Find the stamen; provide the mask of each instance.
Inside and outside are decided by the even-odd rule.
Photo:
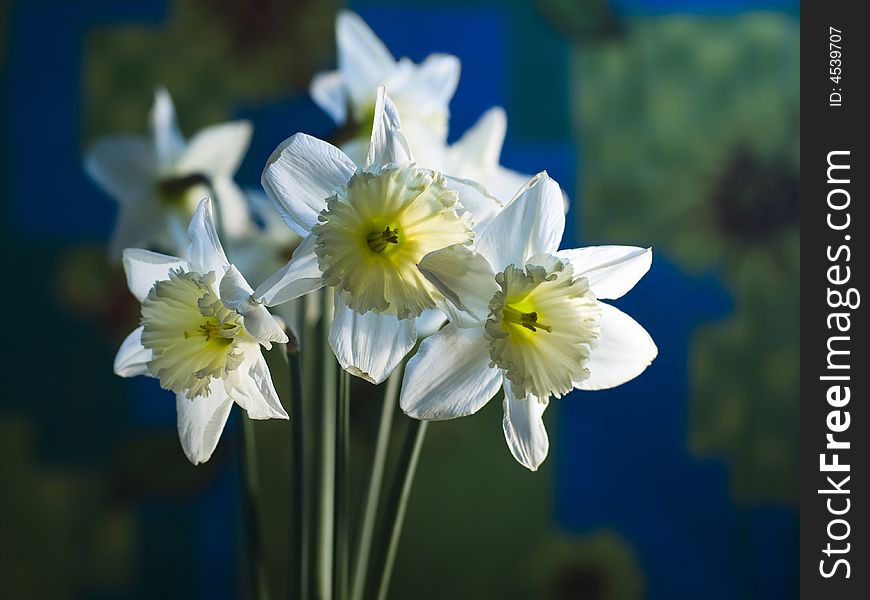
[[[552,327],[538,322],[538,312],[522,312],[510,306],[505,306],[503,310],[503,318],[506,322],[519,325],[536,333],[538,328],[552,334]]]
[[[199,325],[199,329],[205,334],[206,341],[210,341],[212,337],[216,337],[221,335],[220,331],[220,326],[218,323],[211,321],[207,321],[206,323]]]
[[[399,231],[398,227],[394,228],[388,226],[382,231],[378,232],[374,232],[368,235],[367,239],[367,243],[370,249],[376,253],[381,253],[386,249],[388,244],[398,244],[399,242],[398,235]]]

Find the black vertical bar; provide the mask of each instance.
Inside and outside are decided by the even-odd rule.
[[[802,2],[801,17],[802,186],[801,201],[802,272],[801,277],[801,469],[800,562],[801,598],[864,599],[870,587],[870,534],[867,530],[870,422],[866,382],[870,376],[861,347],[869,341],[861,297],[870,263],[865,236],[870,235],[866,204],[870,202],[866,113],[870,108],[865,74],[870,61],[865,3],[843,0]]]

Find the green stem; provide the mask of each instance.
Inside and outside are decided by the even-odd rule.
[[[352,582],[352,600],[362,600],[366,584],[372,545],[372,540],[380,497],[393,418],[404,365],[400,365],[389,377],[383,399],[374,454],[366,494],[358,536]]]
[[[335,533],[334,546],[334,588],[335,598],[343,600],[347,597],[348,581],[348,530],[348,505],[349,471],[348,467],[350,434],[350,374],[343,370],[339,374],[339,386],[338,405],[336,413],[336,466],[334,520]]]
[[[292,493],[295,499],[293,516],[291,546],[291,589],[296,589],[300,599],[309,598],[309,550],[311,499],[310,487],[311,477],[308,460],[309,444],[306,419],[307,413],[302,387],[301,360],[299,344],[292,332],[288,332],[290,339],[287,346],[291,400],[292,450]]]
[[[257,455],[255,435],[253,421],[245,416],[239,415],[242,422],[242,433],[244,449],[244,457],[243,464],[245,491],[244,498],[247,539],[247,561],[252,592],[252,596],[258,600],[268,600],[269,596],[264,559],[261,524],[259,508],[259,485]]]
[[[303,574],[306,584],[307,596],[300,596],[301,600],[312,598],[318,577],[319,562],[316,558],[319,551],[318,521],[319,493],[318,475],[313,469],[320,465],[317,451],[318,421],[320,415],[319,384],[323,336],[319,334],[319,327],[322,327],[322,318],[312,320],[307,317],[315,303],[322,305],[322,300],[318,291],[303,298],[304,312],[302,320],[301,356],[302,362],[302,393],[305,403],[306,422],[299,420],[299,425],[306,430],[306,466],[309,475],[306,487],[301,490],[308,506],[305,515],[308,537],[303,552],[305,556],[304,563],[306,570]]]
[[[392,486],[385,510],[385,514],[388,519],[389,527],[382,542],[386,541],[386,546],[378,558],[382,557],[382,571],[377,584],[376,599],[385,600],[387,596],[392,572],[398,548],[404,519],[419,457],[428,424],[427,422],[411,419],[405,434],[405,438],[397,466],[395,479]]]
[[[321,391],[319,420],[320,424],[320,442],[317,447],[315,472],[318,479],[317,489],[319,493],[316,522],[318,529],[315,556],[315,597],[325,600],[332,600],[333,595],[334,514],[336,429],[336,362],[328,340],[328,335],[333,313],[333,298],[331,289],[325,289],[323,294],[324,310],[321,322],[322,331],[321,364]]]

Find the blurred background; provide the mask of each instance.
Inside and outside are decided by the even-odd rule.
[[[432,52],[449,52],[462,59],[462,77],[451,107],[451,139],[456,139],[491,105],[505,106],[510,124],[501,163],[528,174],[547,169],[572,199],[565,246],[617,243],[654,246],[652,271],[618,304],[648,329],[660,348],[659,357],[640,378],[613,391],[571,394],[547,411],[552,453],[540,471],[530,474],[513,460],[502,438],[500,402],[492,402],[476,416],[429,427],[394,576],[392,598],[611,599],[792,598],[797,596],[797,475],[799,307],[799,2],[795,0],[366,0],[349,3],[397,55],[419,61]],[[2,73],[2,251],[10,337],[3,349],[6,378],[0,410],[0,592],[3,598],[233,598],[241,593],[240,473],[235,412],[212,461],[194,469],[178,444],[173,397],[148,378],[123,380],[112,375],[112,358],[123,337],[138,323],[138,306],[105,252],[117,205],[82,172],[82,154],[99,135],[144,132],[155,86],[166,85],[174,96],[183,133],[235,117],[254,122],[253,142],[236,180],[255,189],[265,160],[279,142],[298,130],[327,139],[335,127],[306,95],[312,74],[335,66],[334,18],[340,2],[263,0],[0,0],[0,69]],[[289,425],[258,422],[273,597],[286,598],[288,510]],[[371,385],[354,388],[353,449],[356,473],[365,473],[379,407]]]

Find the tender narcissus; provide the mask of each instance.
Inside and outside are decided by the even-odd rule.
[[[444,420],[478,412],[503,386],[504,392],[504,433],[513,456],[528,469],[536,470],[548,453],[549,441],[542,417],[551,396],[560,397],[573,389],[595,390],[617,386],[639,375],[657,355],[657,348],[646,331],[629,316],[601,300],[621,297],[646,273],[651,263],[651,250],[633,247],[607,246],[558,251],[565,224],[563,196],[557,183],[543,173],[531,179],[506,208],[484,230],[474,249],[456,245],[426,255],[418,268],[448,300],[451,323],[422,343],[418,353],[408,362],[399,404],[408,415],[423,420]]]
[[[244,195],[232,179],[248,148],[252,127],[247,121],[227,122],[206,127],[186,142],[178,128],[173,102],[168,92],[161,88],[156,91],[150,118],[151,136],[120,135],[98,139],[85,158],[85,167],[90,176],[119,203],[120,209],[110,247],[110,254],[117,258],[126,247],[156,247],[180,254],[187,244],[185,228],[202,197],[214,196],[218,204],[220,221],[223,232],[232,237],[243,234],[250,225]]]
[[[336,18],[337,70],[316,75],[311,82],[310,91],[313,100],[341,126],[350,117],[358,128],[352,139],[341,147],[360,167],[365,164],[366,155],[379,86],[384,86],[403,117],[403,131],[420,166],[442,170],[443,150],[447,140],[450,101],[456,90],[460,74],[460,60],[455,56],[443,54],[432,54],[418,65],[406,58],[396,60],[384,44],[358,15],[348,10],[341,10]]]
[[[365,167],[359,168],[337,147],[303,134],[294,135],[279,146],[269,159],[262,178],[264,188],[289,226],[304,237],[287,266],[257,288],[255,298],[272,307],[327,285],[335,288],[335,314],[328,339],[343,369],[375,383],[383,381],[417,342],[417,324],[446,303],[437,288],[421,274],[416,265],[427,253],[452,245],[471,245],[477,228],[483,226],[501,208],[497,200],[472,183],[450,178],[416,165],[400,128],[399,115],[382,86],[378,94],[372,134]]]
[[[114,372],[123,377],[142,375],[158,378],[162,387],[175,393],[179,435],[185,454],[194,465],[207,461],[213,453],[234,402],[240,405],[252,419],[289,418],[280,402],[260,347],[270,348],[272,342],[286,343],[287,337],[279,324],[263,305],[252,301],[252,290],[236,268],[228,262],[215,230],[210,199],[200,201],[188,230],[190,238],[189,260],[138,249],[124,250],[123,261],[130,290],[142,304],[141,325],[125,339],[115,359]]]

